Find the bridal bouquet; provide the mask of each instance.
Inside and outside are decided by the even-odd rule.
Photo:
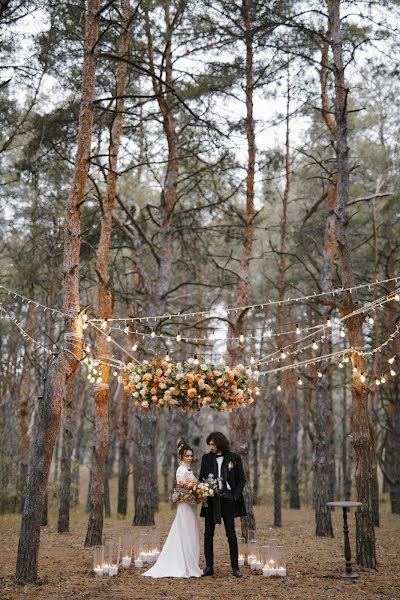
[[[192,481],[188,481],[185,483],[178,481],[176,491],[179,495],[178,501],[192,504],[196,504],[200,503],[207,506],[207,499],[215,496],[219,490],[219,478],[210,478],[204,482]]]

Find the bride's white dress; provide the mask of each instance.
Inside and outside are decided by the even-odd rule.
[[[196,513],[196,505],[184,503],[179,503],[177,509],[176,516],[170,530],[166,541],[155,565],[142,575],[155,578],[172,577],[183,578],[196,577],[200,577],[202,573],[199,567],[200,548],[199,541],[199,531]],[[181,464],[176,471],[176,480],[184,482],[195,479],[193,473],[185,465]]]

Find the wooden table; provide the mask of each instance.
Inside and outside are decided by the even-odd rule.
[[[342,501],[334,501],[332,502],[328,502],[326,505],[330,507],[338,507],[343,509],[343,524],[344,538],[344,555],[346,563],[346,572],[341,574],[341,577],[346,578],[354,579],[358,578],[358,574],[353,573],[352,569],[351,556],[351,552],[349,538],[349,531],[347,519],[347,510],[353,507],[362,507],[362,502]]]

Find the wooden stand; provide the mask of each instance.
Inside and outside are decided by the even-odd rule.
[[[341,577],[345,578],[354,579],[358,578],[358,574],[353,573],[352,569],[351,556],[351,551],[349,539],[349,531],[347,519],[347,510],[353,507],[359,507],[363,504],[359,502],[343,501],[336,501],[332,502],[328,502],[326,506],[333,507],[339,507],[343,509],[343,520],[344,542],[344,555],[346,563],[346,572],[341,574]]]

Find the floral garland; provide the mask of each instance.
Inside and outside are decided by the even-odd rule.
[[[252,404],[254,400],[254,395],[259,393],[258,389],[251,381],[255,373],[241,365],[231,368],[226,366],[221,368],[209,363],[202,363],[195,359],[190,359],[182,364],[161,357],[136,363],[130,362],[125,366],[123,376],[124,389],[134,397],[135,405],[147,409],[153,407],[170,408],[176,406],[180,407],[184,410],[199,410],[203,406],[209,405],[211,409],[219,411],[230,411],[235,408]]]

